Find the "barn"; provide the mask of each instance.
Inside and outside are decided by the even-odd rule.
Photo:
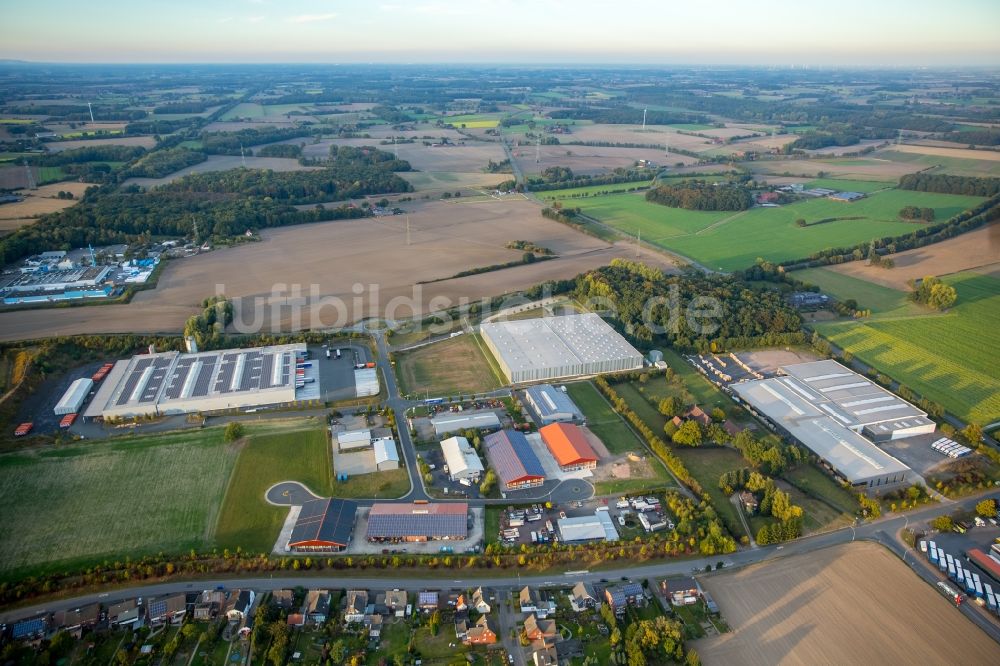
[[[287,550],[293,552],[338,552],[344,550],[349,544],[353,533],[358,504],[352,500],[334,499],[319,499],[307,502],[301,506],[298,517],[287,542]]]

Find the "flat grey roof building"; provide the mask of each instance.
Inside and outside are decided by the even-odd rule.
[[[815,394],[810,394],[795,377],[776,377],[768,379],[738,383],[730,386],[745,402],[815,453],[851,484],[859,488],[877,488],[906,482],[910,472],[909,468],[831,414],[828,402],[819,400]]]
[[[607,510],[597,510],[594,515],[559,519],[558,526],[561,541],[567,542],[600,540],[613,541],[619,540],[619,535]]]
[[[435,433],[439,436],[468,429],[488,429],[499,428],[501,424],[499,417],[494,411],[485,410],[482,411],[447,412],[432,418],[431,423],[435,429]]]
[[[567,394],[553,386],[548,384],[530,386],[525,392],[526,400],[541,420],[543,425],[552,423],[578,420],[583,421],[583,414]]]
[[[513,321],[487,323],[480,326],[484,341],[494,355],[507,378],[513,383],[519,383],[643,368],[643,356],[629,344],[627,340],[595,313],[581,314]]]

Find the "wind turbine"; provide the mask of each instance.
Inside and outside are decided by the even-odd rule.
[[[93,116],[92,106],[90,102],[88,102],[88,108],[90,116],[91,122],[95,122],[94,115]]]
[[[647,109],[644,108],[643,112],[642,131],[646,131],[646,125]]]
[[[240,143],[241,155],[241,159],[243,168],[246,169],[246,165],[244,148],[242,142]]]

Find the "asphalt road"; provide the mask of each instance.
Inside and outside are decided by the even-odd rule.
[[[156,596],[214,588],[218,586],[250,588],[259,591],[287,588],[305,584],[316,587],[382,590],[404,587],[411,589],[471,588],[481,586],[504,592],[526,585],[539,586],[567,586],[581,580],[593,583],[618,580],[623,577],[634,580],[691,574],[701,572],[721,561],[727,569],[808,553],[857,540],[866,540],[880,543],[902,558],[919,576],[932,585],[941,578],[925,564],[920,553],[904,545],[896,536],[908,525],[922,523],[938,515],[958,509],[970,510],[985,496],[1000,498],[1000,494],[993,489],[946,505],[934,504],[901,516],[889,516],[876,521],[799,539],[782,545],[743,550],[732,554],[695,559],[662,561],[641,566],[567,575],[556,573],[521,575],[515,570],[511,576],[500,576],[487,572],[456,571],[456,578],[428,577],[397,578],[377,575],[359,576],[349,572],[334,576],[293,576],[281,571],[277,576],[222,578],[192,582],[178,581],[117,589],[112,592],[93,593],[69,599],[55,600],[1,613],[0,622],[7,622],[41,613],[69,609],[96,602],[107,603],[118,599]],[[1000,624],[975,604],[965,603],[958,609],[1000,644]]]

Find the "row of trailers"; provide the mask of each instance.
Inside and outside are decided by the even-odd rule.
[[[998,610],[998,595],[988,583],[984,584],[981,580],[979,574],[972,572],[964,566],[960,558],[947,553],[933,541],[927,541],[921,549],[925,547],[929,561],[948,577],[958,588],[958,592],[943,582],[937,585],[957,606],[963,602],[962,591],[969,595],[981,600],[983,605],[994,614],[1000,614]]]
[[[956,459],[968,455],[972,453],[972,449],[957,443],[947,437],[943,437],[935,441],[931,446],[932,449],[949,457]]]

